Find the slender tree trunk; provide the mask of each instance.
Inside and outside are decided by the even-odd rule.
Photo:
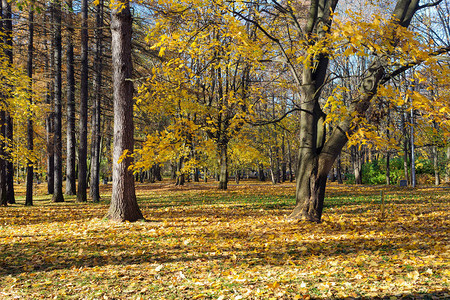
[[[59,0],[54,2],[55,37],[55,53],[54,51],[55,72],[54,113],[54,157],[54,192],[52,202],[63,202],[64,200],[62,188],[63,175],[62,174],[62,77],[61,73],[62,65],[62,51],[61,28],[61,0]]]
[[[54,128],[54,114],[53,110],[54,102],[53,104],[54,94],[54,84],[55,86],[54,77],[54,51],[55,45],[53,36],[54,34],[54,30],[53,25],[51,25],[50,35],[51,36],[50,50],[44,43],[45,47],[46,53],[50,53],[49,58],[46,62],[46,66],[47,70],[50,75],[50,79],[47,88],[46,102],[51,108],[47,116],[46,121],[46,135],[47,157],[47,186],[48,194],[54,194],[54,148],[53,144]],[[49,7],[51,16],[50,19],[50,24],[52,24],[55,22],[54,17],[54,6],[52,2]],[[44,30],[44,36],[47,34]]]
[[[7,206],[8,202],[6,196],[6,192],[5,161],[4,157],[6,152],[4,151],[5,145],[2,138],[0,140],[0,205]],[[0,111],[0,135],[4,137],[5,117],[5,111],[3,107]],[[2,5],[0,5],[0,32],[4,32],[4,20],[3,9]],[[2,103],[3,105],[5,100],[5,95],[0,95]]]
[[[131,40],[132,36],[132,18],[128,0],[120,0],[116,2],[118,6],[112,10],[111,16],[112,50],[113,75],[114,101],[114,140],[113,163],[113,180],[111,204],[107,214],[107,218],[118,221],[136,221],[143,218],[136,199],[134,178],[132,173],[128,168],[132,162],[132,157],[128,155],[123,159],[119,161],[123,154],[132,154],[134,146],[133,101],[133,83],[130,79],[132,78]]]
[[[33,105],[32,89],[33,85],[32,77],[33,79],[33,59],[34,25],[34,12],[33,1],[29,10],[28,30],[29,34],[28,44],[27,65],[27,75],[30,81],[29,84],[29,103],[31,107]],[[34,161],[28,157],[27,162],[27,168],[26,191],[25,206],[33,206],[33,188],[34,166],[33,168]],[[33,125],[32,112],[31,108],[28,111],[29,114],[27,122],[27,148],[30,153],[32,153],[34,148],[33,137]]]
[[[240,182],[240,172],[241,171],[237,170],[235,172],[235,180],[236,184],[239,184]]]
[[[439,160],[438,150],[436,146],[432,146],[433,158],[433,163],[435,175],[435,185],[439,186],[441,182],[440,177]]]
[[[7,202],[6,193],[6,179],[5,162],[4,158],[0,158],[0,204],[3,206],[7,206],[8,200]],[[4,110],[0,110],[0,134],[3,135],[4,133],[4,128],[5,112]],[[4,155],[4,144],[3,140],[0,140],[0,153],[1,157],[5,156]]]
[[[403,135],[404,139],[403,140],[403,153],[404,153],[403,157],[404,177],[408,182],[410,182],[408,172],[408,142],[406,124],[407,119],[406,114],[407,113],[404,113],[400,116],[402,117],[401,119]]]
[[[450,145],[448,145],[446,149],[446,180],[447,183],[450,182]]]
[[[88,96],[88,22],[88,0],[82,0],[81,3],[82,20],[81,29],[81,67],[80,90],[80,102],[79,125],[79,134],[78,157],[78,181],[77,202],[87,202],[87,140]]]
[[[414,117],[414,110],[412,106],[411,111],[411,124],[410,128],[411,136],[410,135],[411,141],[411,145],[410,143],[411,149],[411,185],[412,187],[416,187],[416,175],[415,156],[415,137],[414,128],[415,124]],[[412,98],[411,100],[411,106],[412,104]]]
[[[340,153],[337,158],[337,180],[339,184],[343,184],[342,172],[341,155]]]
[[[291,144],[289,140],[290,139],[287,139],[288,149],[288,165],[289,177],[289,181],[292,182],[294,181],[294,177],[292,165],[292,159]]]
[[[281,181],[284,182],[287,180],[287,167],[286,158],[285,141],[285,137],[283,134],[282,139],[282,143],[281,150],[282,154],[281,171]]]
[[[76,120],[75,113],[75,87],[74,64],[74,52],[73,37],[74,33],[73,22],[73,0],[68,0],[67,3],[68,16],[67,18],[68,22],[67,27],[68,32],[67,39],[67,48],[66,52],[67,60],[67,149],[66,172],[66,195],[76,195],[76,148],[75,125]]]
[[[8,60],[8,65],[12,67],[13,61],[13,40],[12,33],[13,35],[12,18],[11,3],[6,0],[2,0],[2,13],[4,18],[3,22],[4,44],[7,46],[5,50],[5,54]],[[6,155],[5,165],[6,187],[6,199],[9,204],[15,204],[14,187],[14,170],[13,159],[11,155],[11,150],[9,150],[5,153]],[[12,149],[13,145],[13,120],[9,112],[6,110],[5,117],[5,131],[6,145],[8,149]]]
[[[95,99],[93,117],[92,132],[91,163],[90,195],[94,202],[99,202],[100,198],[99,185],[100,177],[101,133],[101,119],[102,79],[102,75],[103,63],[102,59],[103,55],[102,50],[102,44],[103,34],[102,30],[103,24],[103,0],[100,0],[97,6],[96,19],[96,28],[95,33],[96,47],[94,69],[95,67],[95,78],[94,82],[95,92]]]
[[[219,165],[219,189],[222,190],[227,190],[228,178],[228,143],[227,141],[223,141],[218,143]]]

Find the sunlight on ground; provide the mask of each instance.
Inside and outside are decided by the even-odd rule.
[[[216,183],[191,183],[181,188],[165,182],[152,184],[139,184],[137,194],[146,222],[116,224],[103,219],[107,209],[106,196],[102,204],[76,203],[74,196],[61,204],[50,203],[49,196],[40,196],[32,208],[22,206],[24,196],[17,196],[19,204],[0,208],[0,299],[18,298],[129,299],[284,299],[382,297],[389,299],[432,297],[444,299],[449,297],[449,197],[448,189],[420,188],[415,190],[392,187],[362,187],[331,184],[328,189],[323,224],[288,222],[285,217],[293,207],[293,184],[276,185],[247,182],[231,186],[228,192],[216,191]],[[386,193],[386,217],[381,220],[380,205],[380,190]],[[107,196],[111,185],[103,185],[103,192]],[[40,187],[40,194],[46,190]]]

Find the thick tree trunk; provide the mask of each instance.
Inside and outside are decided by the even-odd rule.
[[[131,81],[132,75],[131,43],[132,33],[132,18],[128,0],[116,2],[118,8],[113,9],[111,14],[112,52],[112,59],[114,75],[113,77],[114,99],[114,140],[113,163],[113,178],[112,195],[110,207],[106,217],[113,220],[120,221],[136,221],[143,218],[136,199],[134,178],[132,172],[128,168],[132,162],[132,157],[128,155],[133,154],[134,142],[133,103],[133,82]],[[125,158],[119,161],[124,154],[128,154]]]
[[[88,0],[82,0],[81,3],[82,20],[81,29],[81,67],[80,90],[80,101],[79,124],[78,167],[78,181],[77,202],[87,202],[87,146],[87,133],[88,111],[88,36]]]
[[[74,34],[73,21],[72,0],[67,0],[68,18],[68,23],[67,28],[68,32],[67,39],[67,48],[66,52],[67,60],[67,139],[66,144],[67,148],[66,171],[66,195],[76,195],[76,148],[75,125],[76,120],[75,113],[75,87],[74,64],[74,53],[73,36]]]
[[[260,163],[258,166],[258,179],[259,181],[264,182],[266,179],[266,177],[264,173],[264,169],[262,164]]]
[[[32,5],[29,10],[28,28],[29,36],[28,42],[27,65],[27,75],[30,79],[29,86],[29,93],[30,91],[29,101],[30,107],[33,103],[32,90],[33,66],[34,26],[34,8]],[[33,161],[28,158],[27,161],[27,168],[26,191],[25,206],[33,206],[33,182],[34,172]],[[27,122],[27,149],[32,153],[34,148],[33,137],[33,122],[31,114],[32,112],[30,108],[28,112],[29,114]]]
[[[227,190],[228,178],[228,143],[226,142],[219,142],[218,146],[219,162],[219,187],[217,187],[221,190]]]
[[[91,170],[90,193],[93,202],[99,202],[100,200],[99,184],[100,178],[101,131],[101,119],[102,79],[102,73],[103,65],[102,56],[103,58],[102,49],[102,44],[103,34],[102,30],[103,24],[103,0],[100,0],[96,7],[97,8],[96,17],[96,27],[95,34],[96,46],[94,67],[95,71],[95,78],[94,82],[95,92],[95,98],[94,109],[92,119],[92,136],[91,159]]]
[[[182,155],[178,160],[177,164],[176,177],[176,186],[183,186],[185,183],[185,175],[182,171],[184,163],[184,158]]]
[[[54,29],[55,48],[54,55],[55,71],[54,98],[54,140],[53,138],[54,146],[54,192],[52,200],[54,202],[63,202],[64,200],[62,188],[63,175],[62,174],[62,78],[61,74],[62,64],[62,52],[61,29],[61,0],[54,2],[54,22],[55,20]]]

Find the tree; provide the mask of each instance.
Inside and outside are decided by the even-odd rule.
[[[6,187],[6,201],[11,204],[15,204],[14,187],[14,167],[11,154],[13,149],[13,120],[9,109],[5,114],[5,120],[4,135],[6,147],[7,148],[6,155],[5,167]],[[3,24],[4,35],[5,53],[10,67],[13,65],[13,37],[12,12],[11,3],[6,0],[2,0],[2,8],[4,26]],[[8,93],[12,93],[11,89]]]
[[[68,195],[76,195],[76,148],[75,125],[76,118],[75,117],[75,85],[74,62],[74,52],[73,37],[74,33],[73,22],[73,0],[67,0],[67,28],[68,32],[67,37],[66,53],[67,63],[67,132],[66,130],[67,138],[66,180],[66,189],[65,193]]]
[[[80,91],[80,102],[79,125],[79,134],[78,157],[78,183],[77,202],[87,202],[87,142],[88,97],[88,4],[87,0],[82,0],[81,3],[82,18],[81,31],[81,68]]]
[[[130,4],[128,0],[119,0],[114,3],[111,14],[112,52],[113,76],[114,126],[113,172],[113,182],[111,203],[106,217],[116,221],[135,221],[143,218],[136,199],[135,190],[134,177],[129,167],[132,163],[132,156],[134,145],[133,104],[133,92],[131,51],[132,27],[132,17],[130,9]]]
[[[63,179],[62,172],[62,78],[61,74],[62,64],[62,51],[61,28],[61,6],[62,8],[61,0],[58,0],[53,3],[54,17],[54,65],[55,69],[54,88],[54,134],[53,138],[54,154],[54,191],[52,201],[55,202],[63,202],[64,198],[62,188],[62,183]]]
[[[30,94],[29,99],[30,107],[33,103],[32,93],[33,81],[33,53],[34,31],[34,10],[35,8],[32,3],[29,8],[28,25],[29,38],[28,43],[27,66],[27,75],[29,78],[29,92]],[[34,163],[31,159],[27,159],[27,164],[26,194],[25,205],[28,206],[33,206],[33,184],[34,170],[33,163]],[[30,152],[32,152],[34,147],[33,138],[33,120],[31,114],[32,113],[29,109],[29,114],[27,122],[27,147]]]
[[[279,56],[288,67],[297,86],[300,116],[299,154],[296,176],[296,205],[289,218],[294,219],[303,219],[317,222],[321,221],[327,176],[335,160],[350,137],[364,124],[364,115],[371,105],[381,86],[410,68],[426,61],[432,56],[449,51],[449,47],[435,50],[424,49],[407,29],[417,11],[440,3],[441,1],[420,6],[418,0],[397,1],[389,17],[376,16],[367,21],[356,16],[353,21],[341,21],[334,16],[339,0],[314,0],[309,2],[306,18],[302,19],[302,12],[305,6],[296,1],[281,4],[276,1],[271,1],[273,13],[268,13],[266,19],[281,16],[277,21],[282,23],[288,30],[282,30],[275,26],[269,28],[259,20],[246,17],[242,12],[235,12],[241,17],[255,24],[259,29],[278,48]],[[367,64],[362,67],[363,74],[357,88],[353,86],[345,113],[341,113],[330,134],[326,134],[326,116],[321,103],[323,88],[328,82],[327,74],[331,57],[340,55],[351,56],[368,56]],[[395,61],[401,62],[399,67]],[[336,51],[339,47],[343,51]],[[330,101],[334,100],[332,94]]]
[[[47,186],[48,194],[54,194],[54,142],[53,138],[54,132],[54,114],[53,109],[49,109],[46,119],[46,137],[47,159]],[[54,91],[54,84],[55,86],[54,77],[54,50],[55,46],[54,38],[47,39],[47,41],[50,40],[50,48],[45,41],[44,48],[45,53],[49,53],[45,59],[45,68],[50,77],[47,86],[46,102],[50,108],[54,108],[53,107]],[[50,24],[53,24],[55,22],[54,17],[54,8],[53,4],[49,4],[50,16]],[[53,26],[50,26],[50,36],[54,36],[54,30]],[[45,26],[44,29],[44,36],[47,36],[47,31]],[[45,17],[44,22],[47,21]]]
[[[100,177],[100,165],[101,143],[101,110],[102,88],[103,52],[102,46],[103,32],[103,0],[100,0],[96,6],[96,18],[95,41],[96,42],[94,67],[95,75],[94,83],[95,93],[95,100],[92,117],[92,134],[91,157],[91,170],[90,195],[95,203],[100,201],[99,185]]]

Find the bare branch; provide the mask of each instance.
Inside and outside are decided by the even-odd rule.
[[[438,0],[438,1],[430,3],[428,3],[423,5],[417,6],[419,7],[415,10],[417,11],[422,9],[436,6],[440,4],[443,0]]]

